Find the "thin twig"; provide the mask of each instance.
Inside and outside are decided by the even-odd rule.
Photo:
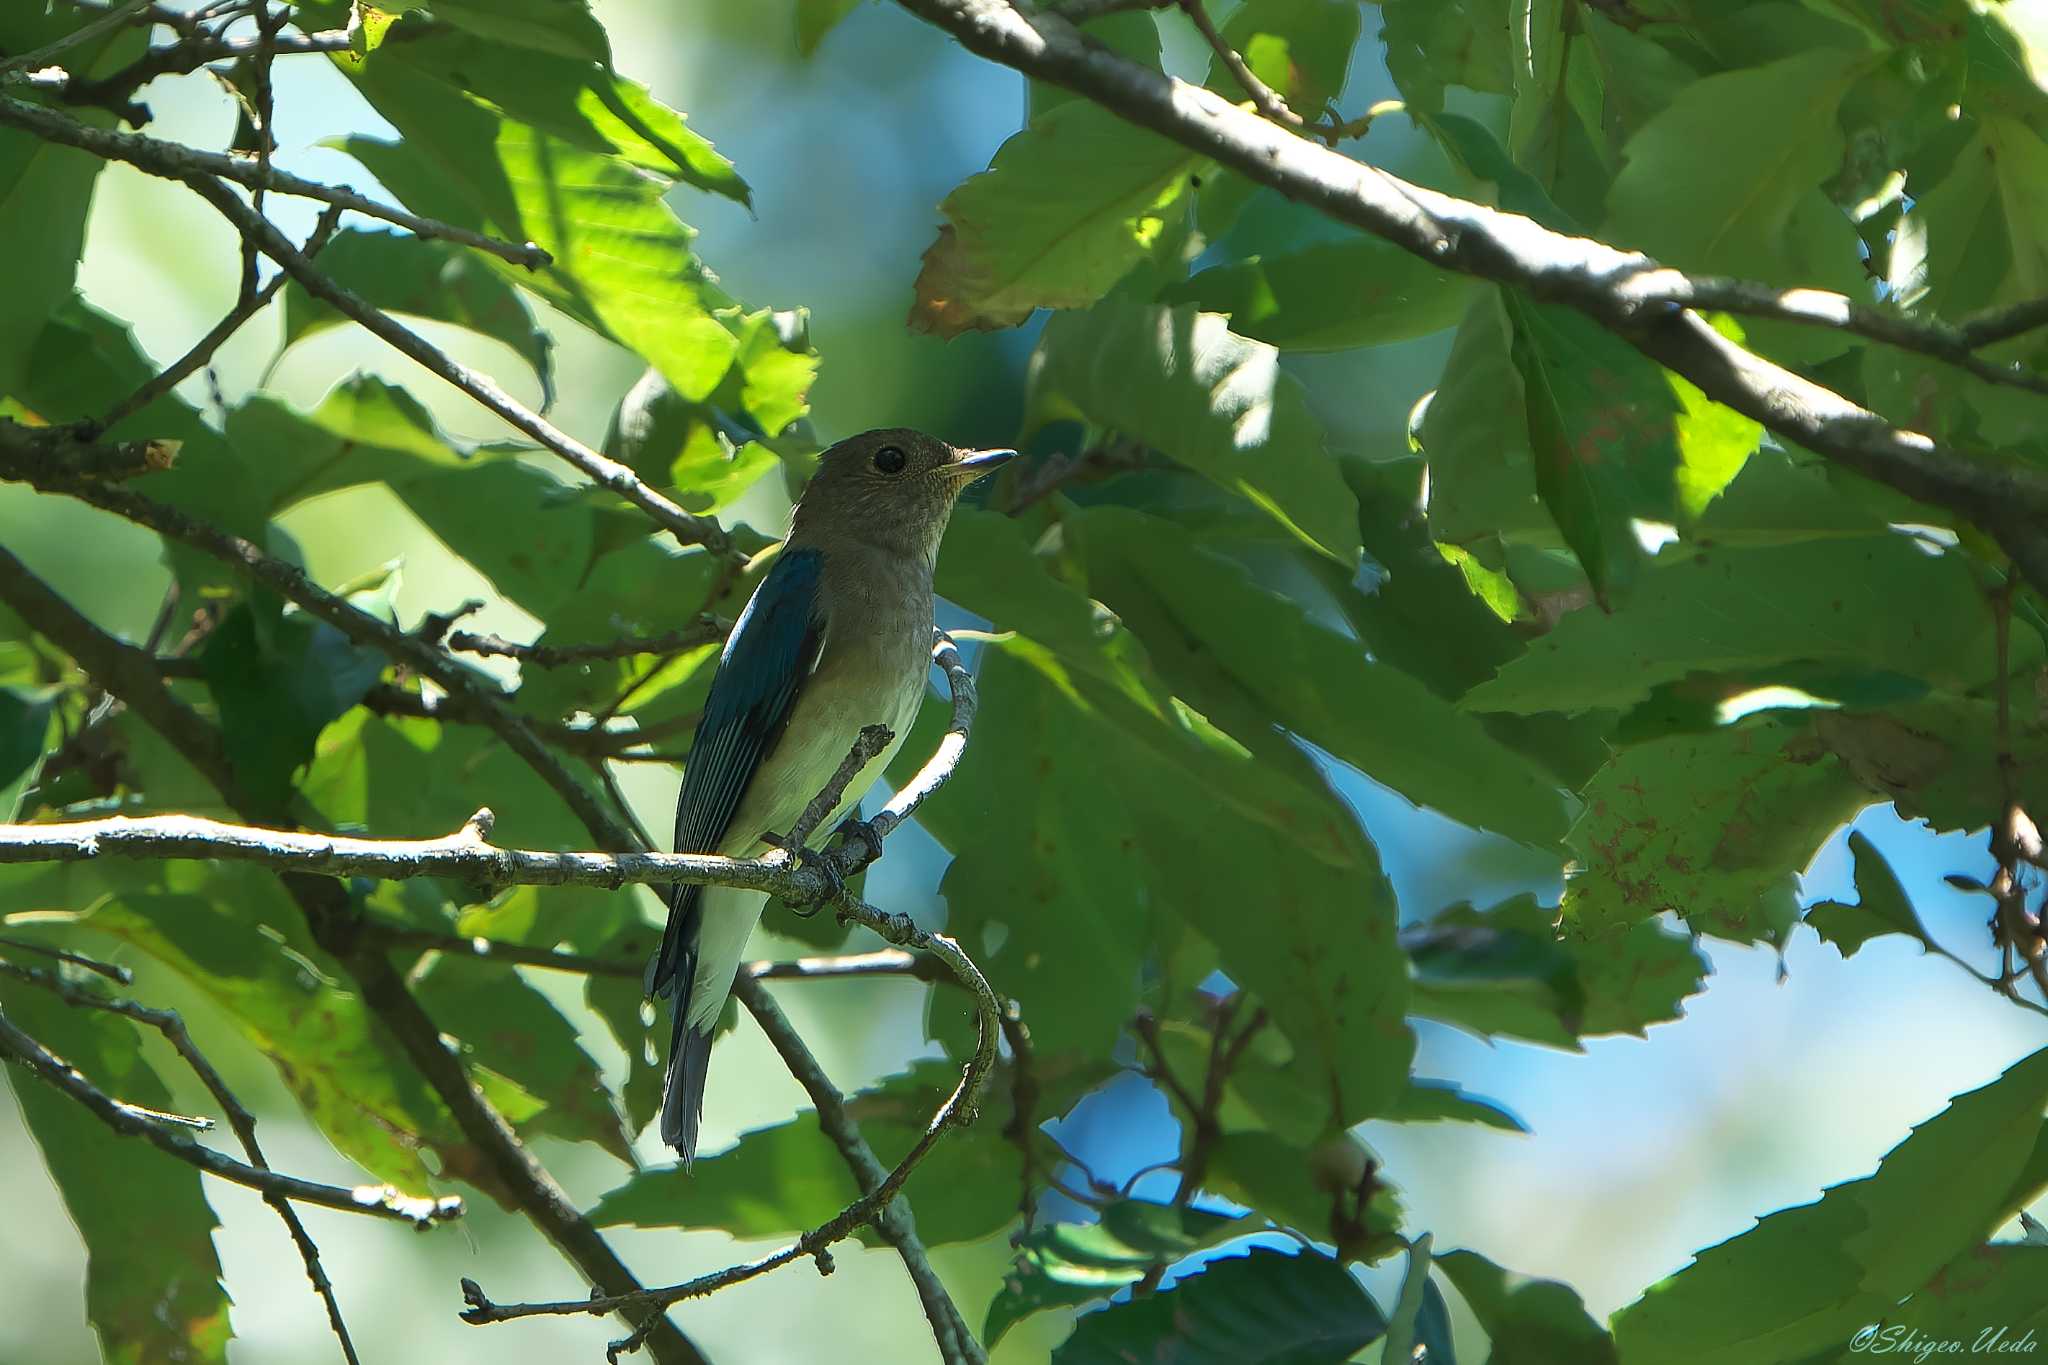
[[[104,962],[73,952],[10,937],[0,937],[0,947],[38,954],[82,968],[124,985],[133,983],[133,973],[126,967]]]
[[[734,982],[734,990],[811,1100],[822,1132],[839,1150],[863,1195],[871,1194],[886,1182],[889,1173],[863,1138],[840,1093],[759,979],[743,974]],[[949,1365],[981,1365],[987,1358],[933,1268],[916,1228],[908,1199],[899,1193],[874,1219],[875,1229],[899,1254],[920,1298],[942,1360]]]
[[[1127,59],[1088,39],[1060,15],[987,0],[898,0],[899,5],[949,32],[969,51],[1069,90],[1332,219],[1365,230],[1442,269],[1521,288],[1584,313],[1649,358],[1695,383],[1708,397],[1848,469],[1972,521],[2003,545],[2035,588],[2048,592],[2048,476],[2013,458],[1998,462],[1898,427],[1834,392],[1732,342],[1688,307],[1665,304],[1635,311],[1617,304],[1617,281],[1661,269],[1647,257],[1543,227],[1523,217],[1424,188],[1310,141],[1216,94]]]
[[[700,545],[713,554],[730,557],[738,554],[726,532],[714,519],[693,515],[640,479],[630,466],[608,457],[566,433],[506,393],[492,378],[458,363],[422,337],[321,272],[279,232],[210,176],[190,172],[175,176],[203,198],[312,294],[454,387],[612,493],[633,504],[686,545]]]
[[[143,1137],[159,1149],[207,1173],[262,1193],[333,1209],[395,1219],[423,1228],[461,1216],[463,1202],[456,1196],[433,1198],[405,1196],[389,1185],[346,1188],[305,1180],[240,1162],[146,1118],[146,1111],[107,1096],[78,1071],[0,1015],[0,1053],[72,1097],[119,1134]]]
[[[652,654],[673,655],[724,639],[731,629],[731,622],[707,615],[694,625],[654,636],[634,637],[573,645],[519,644],[492,633],[452,632],[447,638],[447,648],[459,652],[508,658],[540,668],[552,668],[604,660],[613,660]]]
[[[80,430],[85,437],[107,429],[148,406],[207,363],[226,341],[274,298],[288,278],[281,271],[255,293],[244,292],[230,311],[182,357],[143,383],[137,390]],[[309,257],[318,255],[335,231],[343,210],[331,205],[323,213],[303,249]]]
[[[270,1171],[255,1135],[255,1118],[239,1101],[215,1067],[196,1046],[177,1011],[156,1009],[128,1000],[104,996],[71,983],[51,973],[0,961],[0,972],[52,992],[71,1006],[115,1013],[157,1029],[214,1097],[254,1169]],[[310,1283],[322,1299],[348,1365],[360,1365],[332,1285],[325,1272],[316,1246],[289,1200],[279,1193],[269,1192],[262,1197],[278,1213],[301,1256]]]
[[[1203,0],[1177,0],[1179,8],[1185,13],[1232,76],[1247,93],[1261,116],[1297,132],[1306,128],[1307,122],[1290,108],[1285,99],[1262,81],[1216,28],[1207,13]]]
[[[252,160],[197,149],[139,134],[91,127],[56,111],[0,94],[0,123],[20,128],[48,141],[84,150],[103,159],[123,161],[153,175],[193,183],[196,178],[217,177],[254,190],[259,184],[271,191],[297,197],[314,199],[391,223],[421,237],[443,239],[490,253],[516,265],[537,270],[553,264],[552,256],[534,243],[514,244],[373,200],[350,188],[311,181],[273,167],[265,178]]]
[[[19,55],[0,59],[0,78],[16,71],[32,71],[47,65],[63,52],[92,41],[118,28],[125,27],[149,8],[148,0],[130,0],[97,18],[41,47]]]

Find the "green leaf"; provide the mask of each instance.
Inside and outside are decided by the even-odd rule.
[[[1843,761],[1874,799],[1893,801],[1902,817],[1925,819],[1939,831],[1981,828],[1997,818],[1996,798],[1985,791],[1985,774],[1998,771],[1997,708],[1995,700],[1937,692],[1875,710],[1814,711],[1813,728],[1823,744]],[[2015,706],[2010,728],[2011,751],[2016,761],[2018,792],[2024,808],[2040,808],[2048,796],[2048,722],[2033,707]],[[2016,656],[2030,637],[2022,634],[2013,641]],[[2016,669],[2038,667],[2015,660]]]
[[[1888,934],[1906,934],[1925,945],[1931,942],[1893,869],[1871,841],[1859,831],[1852,831],[1849,837],[1859,901],[1852,905],[1829,901],[1811,907],[1805,921],[1847,958],[1871,939]]]
[[[1589,937],[1669,911],[1679,912],[1693,929],[1740,941],[1781,941],[1797,916],[1792,880],[1822,842],[1870,800],[1853,778],[1800,721],[1759,715],[1703,734],[1676,735],[1623,749],[1584,789],[1585,811],[1569,836],[1582,868],[1568,883],[1563,909],[1567,923]]]
[[[631,1138],[624,1130],[598,1068],[579,1043],[576,1030],[543,995],[508,965],[445,953],[413,981],[416,996],[443,1033],[459,1040],[464,1058],[514,1083],[543,1108],[517,1125],[522,1134],[539,1133],[594,1143],[620,1160],[632,1165]]]
[[[1393,902],[1369,842],[1296,747],[1254,735],[1257,754],[1159,686],[1134,639],[1097,607],[1036,564],[1016,523],[988,516],[958,521],[938,574],[942,593],[1004,628],[1026,633],[982,650],[983,721],[976,726],[976,755],[919,818],[956,856],[944,882],[953,932],[972,944],[994,942],[982,960],[1022,1002],[1046,1050],[1098,1054],[1110,1046],[1138,999],[1138,966],[1148,953],[1170,953],[1190,926],[1220,950],[1233,980],[1258,996],[1295,1049],[1300,1079],[1330,1121],[1347,1124],[1386,1105],[1401,1087],[1412,1042],[1400,1021],[1406,982],[1393,941]],[[1250,902],[1270,908],[1255,920],[1241,913]],[[1016,818],[990,822],[984,811],[1012,811]],[[930,752],[914,735],[905,754]]]
[[[1379,240],[1329,242],[1273,258],[1252,257],[1212,267],[1161,292],[1161,302],[1193,304],[1205,312],[1226,314],[1233,332],[1286,350],[1327,351],[1382,345],[1410,339],[1457,325],[1473,287],[1467,278],[1439,272],[1412,254]]]
[[[684,1227],[716,1226],[740,1238],[789,1235],[826,1221],[860,1196],[843,1156],[820,1132],[814,1115],[807,1111],[784,1123],[744,1133],[732,1148],[697,1160],[688,1172],[677,1165],[643,1171],[604,1196],[590,1216],[597,1226]],[[979,1125],[947,1134],[915,1170],[904,1188],[915,1212],[918,1232],[929,1246],[984,1238],[1016,1217],[1017,1148],[992,1127]],[[849,1100],[848,1111],[884,1166],[892,1167],[906,1155],[959,1075],[956,1067],[942,1063],[921,1065]]]
[[[915,289],[910,325],[943,336],[1015,326],[1037,308],[1083,308],[1097,301],[1156,247],[1185,210],[1189,179],[1204,162],[1193,153],[1088,101],[1067,101],[1041,114],[999,148],[988,169],[957,187],[940,206],[948,221],[927,253]]]
[[[1665,264],[1688,270],[1830,289],[1860,297],[1868,293],[1854,227],[1819,188],[1842,164],[1843,139],[1836,116],[1844,96],[1870,59],[1854,51],[1822,47],[1764,65],[1706,76],[1683,88],[1625,144],[1625,164],[1609,190],[1602,240],[1643,249]],[[1728,157],[1724,149],[1738,145],[1768,149],[1760,158]],[[1806,136],[1785,137],[1784,129],[1807,129]]]
[[[1976,1245],[2036,1194],[2047,1177],[2031,1159],[2042,1136],[2043,1107],[2048,1105],[2048,1049],[2022,1059],[1989,1085],[1959,1096],[1890,1151],[1872,1176],[1834,1186],[1817,1202],[1769,1214],[1747,1232],[1709,1249],[1615,1316],[1613,1326],[1621,1357],[1678,1365],[1747,1365],[1765,1359],[1805,1359],[1808,1353],[1844,1346],[1861,1327],[1884,1319],[1899,1300],[1920,1290],[1943,1264]]]
[[[612,71],[605,36],[579,0],[517,0],[513,13],[501,14],[496,0],[460,0],[452,14],[435,13],[465,31],[422,32],[406,41],[388,41],[366,58],[336,58],[379,111],[412,140],[419,135],[400,117],[438,104],[451,111],[463,106],[496,115],[574,150],[622,160],[635,168],[750,204],[750,191],[729,162],[677,112],[654,100],[645,87]],[[539,10],[573,17],[570,24],[530,22]]]
[[[1222,487],[1246,498],[1311,547],[1346,567],[1358,563],[1357,505],[1325,446],[1322,427],[1311,414],[1300,382],[1279,370],[1277,350],[1231,334],[1224,319],[1187,308],[1152,308],[1111,300],[1084,313],[1055,316],[1044,329],[1033,377],[1032,408],[1038,423],[1072,415],[1142,441]]]
[[[1319,1237],[1334,1237],[1333,1216],[1341,1203],[1318,1168],[1318,1156],[1325,1144],[1319,1142],[1312,1148],[1297,1146],[1263,1129],[1251,1128],[1227,1133],[1212,1147],[1210,1169],[1203,1182],[1204,1189],[1253,1209],[1274,1222]],[[1404,1218],[1396,1190],[1375,1175],[1376,1184],[1365,1217],[1368,1236],[1378,1237],[1397,1232]],[[1348,1218],[1352,1198],[1347,1190],[1341,1200]],[[1357,1144],[1349,1134],[1331,1140],[1343,1144]]]
[[[1438,1255],[1434,1265],[1458,1290],[1493,1343],[1488,1365],[1619,1365],[1614,1343],[1608,1333],[1588,1314],[1579,1295],[1567,1285],[1552,1280],[1534,1279],[1507,1271],[1474,1252],[1461,1250]]]
[[[1990,659],[1990,611],[1961,555],[1929,555],[1906,535],[1883,531],[1870,535],[1764,546],[1705,544],[1691,555],[1667,551],[1648,567],[1625,608],[1616,612],[1574,611],[1464,698],[1471,709],[1518,713],[1630,706],[1647,698],[1656,685],[1698,673],[1769,669],[1791,663],[1834,662],[1922,679],[1935,686],[1972,683],[1986,675]]]
[[[1411,1077],[1408,1089],[1384,1117],[1393,1122],[1413,1123],[1453,1121],[1474,1123],[1506,1132],[1527,1133],[1531,1131],[1521,1119],[1497,1102],[1464,1090],[1456,1081]]]
[[[1696,388],[1650,362],[1583,314],[1508,290],[1502,293],[1512,330],[1511,356],[1523,382],[1536,488],[1602,601],[1632,585],[1642,553],[1632,524],[1638,519],[1691,523],[1739,472],[1761,433],[1761,427],[1709,402]]]
[[[1572,946],[1561,940],[1555,928],[1556,913],[1525,894],[1481,913],[1466,905],[1452,907],[1403,932],[1403,945],[1416,969],[1410,1000],[1413,1013],[1462,1028],[1482,1037],[1507,1036],[1559,1047],[1575,1047],[1585,1011],[1585,990],[1580,983]]]
[[[85,1305],[107,1365],[153,1365],[157,1362],[224,1362],[228,1359],[229,1305],[212,1236],[219,1221],[205,1198],[198,1170],[108,1128],[82,1106],[21,1067],[6,1067],[25,1121],[87,1252]],[[29,986],[0,979],[0,1008],[8,1020],[79,1071],[101,1091],[125,1102],[161,1110],[173,1107],[170,1093],[142,1057],[136,1025],[124,1017],[70,1006]]]
[[[502,445],[469,450],[437,430],[426,412],[410,393],[361,374],[335,387],[314,411],[302,414],[262,397],[231,413],[226,435],[248,470],[240,496],[258,502],[264,518],[325,491],[367,483],[384,483],[454,553],[467,561],[524,610],[545,617],[573,590],[588,568],[593,553],[594,516],[591,504],[571,498],[552,475],[519,458],[525,448]],[[219,474],[192,466],[188,477],[196,483]]]
[[[1388,70],[1406,102],[1425,115],[1442,111],[1445,86],[1456,85],[1483,92],[1506,94],[1514,90],[1509,45],[1510,24],[1508,0],[1391,0],[1381,6],[1382,36],[1386,49]]]
[[[1082,1317],[1073,1335],[1053,1354],[1054,1365],[1122,1365],[1135,1359],[1158,1365],[1304,1365],[1344,1360],[1385,1333],[1386,1317],[1341,1264],[1313,1250],[1290,1254],[1254,1247],[1245,1256],[1213,1259],[1168,1289]]]
[[[503,343],[529,365],[542,387],[545,407],[553,396],[552,339],[540,328],[527,304],[505,276],[487,267],[477,253],[441,240],[415,238],[388,232],[347,229],[336,235],[320,254],[320,271],[378,308],[460,326]],[[284,346],[349,320],[293,280],[284,290]]]
[[[381,676],[386,660],[380,652],[354,644],[334,627],[298,611],[286,612],[280,599],[260,591],[230,612],[207,638],[198,662],[220,712],[223,741],[245,798],[261,810],[282,811],[289,807],[293,774],[313,756],[315,742],[325,726],[355,706]]]
[[[1688,934],[1672,932],[1652,919],[1618,932],[1571,944],[1586,1002],[1582,1031],[1585,1036],[1626,1033],[1645,1037],[1648,1025],[1676,1020],[1683,1015],[1682,1001],[1701,991],[1710,966]]]
[[[609,66],[612,57],[604,29],[581,0],[434,0],[429,7],[434,17],[469,32],[497,42]]]
[[[72,295],[96,178],[105,161],[86,152],[61,146],[24,131],[0,129],[0,242],[6,243],[9,285],[7,306],[0,310],[0,398],[21,397],[31,351],[53,310]],[[40,48],[96,20],[90,13],[69,8],[17,5],[0,12],[0,53],[18,54]],[[140,54],[148,37],[142,30],[125,28],[66,52],[61,59],[68,70],[80,77],[102,76]],[[116,120],[104,111],[66,109],[65,115],[99,128],[110,128]],[[9,85],[8,96],[43,103],[24,87]]]
[[[1160,518],[1109,506],[1073,510],[1063,518],[1088,568],[1090,589],[1139,634],[1178,693],[1215,719],[1242,702],[1419,804],[1431,806],[1459,820],[1539,847],[1556,845],[1569,821],[1567,801],[1554,782],[1488,735],[1480,724],[1393,667],[1372,660],[1362,645],[1316,622],[1298,601],[1264,586],[1242,566],[1203,549],[1197,537]]]
[[[198,866],[166,868],[161,891],[123,893],[98,905],[79,922],[129,942],[173,970],[225,1011],[248,1040],[270,1059],[307,1114],[339,1151],[375,1178],[415,1194],[426,1194],[435,1182],[422,1154],[431,1149],[439,1157],[438,1171],[496,1195],[499,1189],[482,1155],[469,1145],[446,1108],[374,1019],[358,995],[328,976],[276,878],[255,869]]]
[[[1296,113],[1312,119],[1342,91],[1360,31],[1359,7],[1348,0],[1247,0],[1225,19],[1221,32],[1227,43],[1268,87],[1281,95]],[[1211,60],[1208,86],[1234,103],[1250,98],[1219,56]]]
[[[1195,1251],[1249,1231],[1246,1219],[1134,1200],[1121,1200],[1104,1207],[1096,1224],[1053,1223],[1033,1229],[1018,1242],[1018,1256],[988,1310],[982,1335],[986,1345],[992,1349],[1009,1328],[1027,1316],[1054,1307],[1080,1307],[1138,1282],[1152,1265],[1172,1264]]]
[[[738,341],[712,311],[728,304],[689,248],[693,234],[662,200],[662,184],[614,157],[583,151],[449,95],[391,80],[366,90],[379,111],[406,135],[402,144],[352,135],[342,145],[412,210],[515,241],[534,241],[552,254],[554,265],[513,277],[577,320],[628,347],[657,368],[684,396],[699,400],[712,392],[731,367]],[[491,268],[509,274],[520,269],[490,257]]]
[[[53,732],[56,697],[54,689],[0,686],[0,823],[17,819],[23,796],[36,779],[42,763],[57,736]]]
[[[1961,1340],[1981,1354],[1996,1354],[2003,1345],[2009,1354],[2033,1354],[2019,1344],[2031,1337],[2036,1344],[2048,1336],[2048,1303],[2039,1292],[2044,1276],[2048,1276],[2048,1246],[1992,1243],[1965,1251],[1935,1274],[1899,1308],[1885,1315],[1870,1348],[1898,1343],[1901,1350],[1917,1336],[1921,1341]]]

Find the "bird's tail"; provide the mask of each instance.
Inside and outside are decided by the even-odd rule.
[[[673,1033],[664,1082],[664,1096],[660,1119],[661,1139],[677,1151],[686,1169],[692,1164],[697,1143],[713,1032],[690,1027],[688,1023],[687,983],[672,1002]]]
[[[701,887],[678,885],[670,890],[670,915],[660,950],[649,964],[646,985],[647,994],[669,998],[672,1021],[672,1037],[664,1077],[660,1129],[661,1139],[677,1151],[687,1169],[692,1163],[697,1142],[713,1029],[695,1030],[689,1024],[698,953],[697,927],[700,916]]]

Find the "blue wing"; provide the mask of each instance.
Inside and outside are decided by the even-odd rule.
[[[713,852],[725,836],[752,779],[784,731],[802,685],[816,665],[825,635],[818,591],[823,558],[816,549],[785,550],[749,600],[724,648],[688,758],[678,807],[673,847],[678,851]],[[688,1160],[694,1153],[711,1033],[687,1028],[692,981],[696,971],[702,887],[672,886],[664,942],[648,970],[647,993],[674,996],[671,1049],[664,1081],[661,1135]]]
[[[725,835],[751,779],[785,727],[802,683],[815,666],[824,635],[818,593],[823,556],[812,548],[784,552],[758,586],[727,640],[689,753],[677,811],[673,848],[685,852],[712,852]],[[649,972],[649,994],[666,994],[694,935],[699,887],[677,885],[670,892],[670,916],[662,948]]]

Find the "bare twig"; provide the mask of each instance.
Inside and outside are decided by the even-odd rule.
[[[407,1196],[387,1185],[346,1188],[321,1184],[249,1165],[205,1147],[187,1135],[149,1120],[145,1111],[107,1096],[78,1071],[0,1015],[0,1053],[70,1096],[120,1134],[144,1137],[159,1149],[207,1173],[268,1195],[333,1209],[396,1219],[422,1228],[460,1216],[463,1202],[457,1197],[430,1198]]]
[[[273,299],[288,278],[280,272],[258,291],[244,291],[233,308],[183,356],[139,386],[136,391],[110,408],[106,413],[80,431],[88,440],[93,433],[107,430],[129,416],[139,412],[206,364],[223,343]],[[317,256],[333,234],[343,210],[331,205],[322,215],[303,249],[310,256]]]
[[[1298,132],[1307,126],[1306,121],[1292,110],[1281,96],[1262,81],[1216,28],[1207,13],[1203,0],[1177,0],[1178,7],[1185,13],[1231,75],[1248,94],[1254,106],[1263,117]]]
[[[242,1105],[216,1069],[195,1044],[177,1011],[157,1009],[85,989],[50,973],[0,960],[0,972],[54,993],[70,1005],[116,1013],[152,1027],[165,1038],[212,1095],[243,1148],[252,1168],[270,1171],[256,1137],[254,1116]],[[278,1192],[265,1192],[264,1199],[278,1213],[301,1256],[310,1283],[322,1299],[348,1365],[360,1365],[332,1285],[325,1272],[317,1248],[289,1200]]]
[[[803,1040],[757,977],[743,974],[735,980],[734,990],[811,1100],[822,1132],[839,1149],[863,1195],[872,1194],[887,1181],[889,1173],[863,1138],[842,1097]],[[897,1250],[920,1298],[942,1360],[949,1365],[979,1365],[987,1358],[933,1268],[916,1228],[908,1199],[900,1193],[875,1216],[874,1225],[879,1235]]]
[[[894,736],[887,726],[872,724],[863,726],[850,750],[825,786],[805,807],[787,835],[780,838],[782,850],[793,855],[804,849],[811,836],[840,804],[848,786],[859,773],[886,750]]]
[[[607,490],[635,505],[685,545],[700,545],[713,554],[730,557],[738,554],[725,530],[713,519],[693,515],[640,479],[631,467],[608,457],[566,433],[507,394],[489,377],[460,364],[417,334],[325,275],[264,219],[209,175],[188,173],[178,177],[238,228],[309,292],[465,394]]]
[[[360,916],[340,882],[288,873],[280,880],[303,914],[314,940],[346,970],[363,1001],[448,1108],[481,1160],[472,1179],[493,1182],[593,1284],[615,1295],[639,1290],[638,1279],[478,1090],[465,1067],[384,953],[359,937]],[[114,638],[79,614],[0,548],[0,597],[38,632],[67,651],[103,690],[118,696],[248,819],[252,806],[237,784],[218,732],[169,693],[150,654]],[[649,1333],[648,1343],[660,1365],[703,1365],[704,1356],[660,1310],[633,1301],[620,1310]]]
[[[253,161],[198,149],[138,134],[90,127],[55,111],[0,94],[0,124],[15,126],[49,141],[80,149],[105,159],[123,161],[151,174],[192,183],[195,179],[216,177],[253,189],[259,185],[278,193],[317,200],[397,225],[421,237],[439,238],[487,252],[531,270],[552,265],[551,255],[533,243],[513,244],[372,200],[350,188],[310,181],[273,167],[265,177]]]
[[[538,668],[552,668],[603,660],[612,660],[652,654],[672,655],[722,640],[731,629],[731,622],[707,615],[694,625],[657,635],[569,645],[523,644],[509,641],[498,635],[455,631],[447,637],[447,647],[458,652],[509,658]]]
[[[73,952],[9,937],[0,937],[0,947],[37,954],[87,970],[124,985],[132,983],[133,974],[128,968],[104,962]]]
[[[2031,585],[2048,592],[2048,476],[2013,461],[1995,462],[1889,424],[1878,415],[1725,339],[1683,301],[1631,307],[1619,298],[1618,284],[1662,269],[1650,258],[1544,228],[1531,220],[1423,188],[1316,144],[1216,94],[1142,66],[1086,39],[1060,14],[1018,8],[1000,0],[897,0],[900,5],[952,34],[970,51],[1076,93],[1333,219],[1359,227],[1441,268],[1506,284],[1582,311],[1644,354],[1695,383],[1710,397],[1835,463],[1974,522],[2005,547]]]
[[[2011,305],[1982,312],[1963,320],[1959,328],[1965,342],[1973,348],[1988,346],[2048,325],[2048,296],[2024,301]]]
[[[561,795],[567,806],[611,848],[631,848],[632,837],[539,739],[528,722],[508,706],[494,684],[442,652],[312,583],[301,570],[269,555],[251,543],[171,507],[115,487],[78,477],[21,434],[27,430],[0,418],[0,478],[20,479],[44,491],[65,493],[196,548],[236,568],[341,631],[349,640],[375,649],[431,679],[470,710]],[[135,651],[154,677],[156,661]],[[0,572],[0,594],[5,592],[7,575]],[[116,695],[129,696],[119,687],[107,688]],[[223,759],[219,770],[232,783]]]

